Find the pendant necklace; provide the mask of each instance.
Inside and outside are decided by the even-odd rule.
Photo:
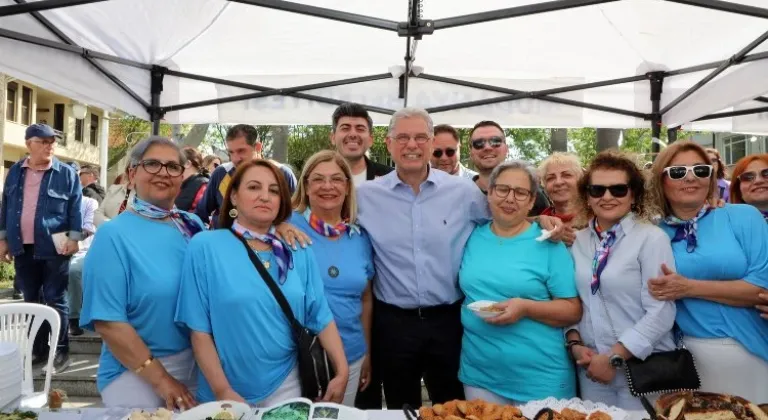
[[[256,254],[257,258],[261,261],[264,267],[264,268],[268,269],[271,267],[271,263],[269,259],[265,261],[262,257],[260,253],[261,252],[266,252],[257,250],[250,242],[248,244],[252,251]]]

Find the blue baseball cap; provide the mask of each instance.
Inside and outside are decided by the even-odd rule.
[[[57,133],[54,129],[49,126],[45,124],[33,124],[28,126],[25,133],[25,140],[35,137],[42,138],[50,138],[52,137],[57,138],[61,138],[61,135]]]

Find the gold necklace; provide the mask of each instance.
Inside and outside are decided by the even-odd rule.
[[[265,260],[261,256],[260,252],[264,252],[267,250],[257,250],[255,246],[249,240],[248,244],[250,248],[251,248],[262,263],[265,268],[268,269],[271,267],[271,263],[269,259]]]

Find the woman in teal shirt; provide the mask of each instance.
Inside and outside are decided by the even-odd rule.
[[[374,274],[371,243],[367,233],[356,224],[356,203],[351,171],[343,157],[335,151],[326,150],[317,153],[309,158],[304,166],[293,201],[294,213],[289,221],[308,235],[312,241],[312,249],[315,254],[325,288],[325,295],[338,327],[350,368],[350,373],[343,404],[354,407],[358,388],[364,390],[370,383],[370,345],[373,298],[370,281]]]
[[[575,396],[575,371],[566,349],[563,328],[578,322],[582,313],[574,278],[573,259],[564,244],[536,240],[543,233],[538,223],[529,223],[525,218],[534,203],[539,183],[534,170],[524,162],[514,161],[501,164],[491,173],[488,199],[493,221],[477,227],[470,237],[466,246],[459,275],[459,284],[466,297],[465,304],[486,300],[498,302],[495,306],[502,313],[489,319],[483,319],[465,306],[462,310],[463,335],[459,378],[464,383],[467,400],[480,399],[501,404],[518,404],[549,397],[570,398]]]
[[[240,165],[230,183],[220,215],[219,230],[201,233],[191,241],[184,263],[175,322],[190,329],[192,345],[201,373],[197,397],[200,402],[231,400],[266,406],[302,395],[297,368],[297,347],[290,324],[264,280],[258,273],[237,235],[245,239],[284,294],[298,322],[316,334],[332,362],[337,375],[331,380],[324,400],[342,402],[348,377],[348,367],[338,332],[323,292],[323,284],[311,249],[291,250],[274,236],[274,227],[292,214],[288,186],[278,167],[265,160],[254,160]]]

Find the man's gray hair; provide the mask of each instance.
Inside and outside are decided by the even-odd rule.
[[[528,176],[530,184],[530,188],[533,198],[535,198],[538,192],[539,184],[539,178],[537,169],[532,165],[525,161],[519,160],[511,160],[500,164],[493,170],[489,178],[489,188],[493,188],[496,184],[498,177],[504,172],[508,170],[521,170]]]
[[[130,167],[135,167],[140,164],[149,148],[156,145],[169,147],[174,149],[178,154],[179,158],[179,162],[182,166],[186,164],[187,160],[180,147],[173,141],[168,138],[160,136],[152,136],[139,142],[132,150],[130,154]]]
[[[407,118],[422,118],[427,124],[427,129],[430,137],[434,137],[434,124],[432,119],[428,112],[421,108],[407,107],[399,110],[394,113],[391,118],[388,130],[388,136],[392,136],[396,124],[401,120]]]

